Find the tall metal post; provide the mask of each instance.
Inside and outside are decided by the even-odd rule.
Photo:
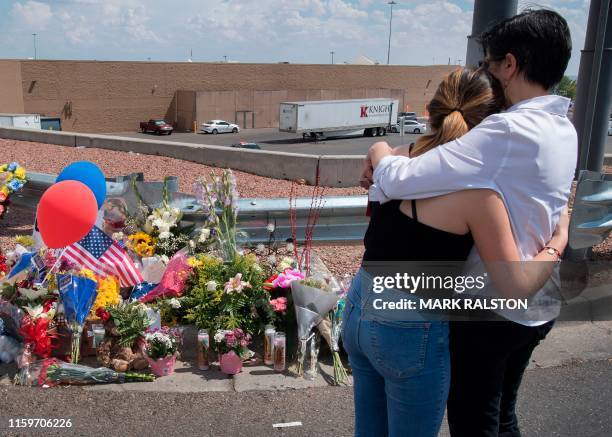
[[[37,39],[36,41],[37,34],[35,33],[31,34],[33,35],[34,51],[34,60],[37,60]]]
[[[389,30],[388,51],[387,65],[389,65],[390,61],[390,54],[391,38],[392,26],[393,6],[398,3],[394,2],[393,0],[387,3],[390,5],[390,13]]]
[[[474,7],[471,35],[468,36],[468,43],[466,59],[466,66],[477,66],[479,61],[484,58],[482,47],[478,39],[481,33],[491,26],[505,19],[516,15],[518,0],[475,0]]]
[[[577,91],[573,121],[578,134],[579,150],[579,160],[577,170],[585,169],[598,172],[602,170],[605,151],[608,125],[612,100],[612,0],[592,0],[590,6],[585,45],[582,51],[577,84]]]

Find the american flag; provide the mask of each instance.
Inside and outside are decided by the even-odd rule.
[[[116,242],[97,227],[95,227],[80,241],[71,245],[66,248],[62,257],[75,264],[77,264],[89,269],[100,275],[114,275],[118,277],[122,287],[134,286],[143,282],[144,280],[137,268],[124,249]]]

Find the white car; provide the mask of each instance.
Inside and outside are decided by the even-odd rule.
[[[404,133],[412,133],[416,134],[425,133],[426,131],[426,125],[417,121],[411,120],[404,120]],[[399,130],[401,125],[398,125],[398,130]]]
[[[201,124],[200,132],[205,133],[215,134],[222,133],[237,133],[241,130],[238,124],[232,124],[222,120],[211,120]]]

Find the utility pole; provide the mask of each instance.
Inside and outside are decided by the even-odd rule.
[[[37,39],[36,41],[37,34],[35,33],[33,33],[34,50],[34,60],[38,59],[37,58]]]
[[[393,10],[393,6],[397,4],[394,0],[387,2],[390,6],[390,14],[389,29],[389,33],[388,50],[387,65],[391,64],[390,63],[390,50],[391,42],[392,22]]]
[[[224,61],[225,62],[227,62],[227,55],[223,55]]]
[[[334,56],[335,52],[334,51],[330,51],[331,57],[331,63],[333,66],[334,62]]]

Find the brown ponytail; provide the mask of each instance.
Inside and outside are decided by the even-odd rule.
[[[412,149],[411,156],[417,156],[437,146],[451,141],[463,135],[489,115],[499,112],[503,106],[503,94],[496,80],[488,73],[481,69],[476,70],[465,68],[461,68],[452,72],[442,81],[428,106],[429,116],[430,133],[419,138]]]

